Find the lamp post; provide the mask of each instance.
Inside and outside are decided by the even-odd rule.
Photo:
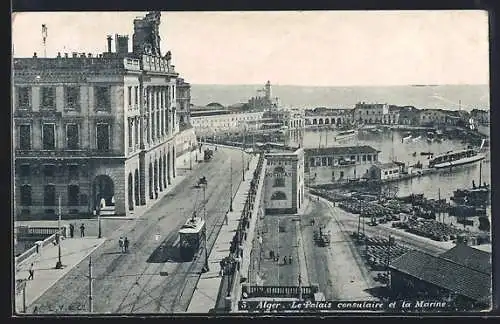
[[[233,210],[233,198],[232,177],[233,170],[232,169],[232,157],[230,160],[230,206],[229,211],[232,212]]]
[[[56,269],[60,269],[63,267],[61,259],[61,240],[60,236],[61,232],[61,198],[59,195],[58,200],[58,232],[56,238],[57,236],[58,250],[58,260],[55,267]]]
[[[202,269],[202,273],[205,273],[209,271],[208,258],[208,251],[207,236],[205,232],[204,237],[204,242],[205,258],[204,265]],[[203,208],[204,218],[206,221],[206,188],[207,184],[206,182],[203,186],[203,197],[204,201]]]
[[[102,234],[101,219],[101,210],[99,209],[97,213],[98,221],[98,238],[102,238]]]

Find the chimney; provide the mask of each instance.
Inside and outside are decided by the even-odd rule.
[[[59,52],[58,51],[57,58],[61,58],[61,53]]]
[[[112,52],[111,48],[112,44],[112,37],[113,36],[109,35],[108,34],[107,39],[108,53],[111,53]]]
[[[90,58],[92,58],[92,53],[88,53],[87,57]]]
[[[98,57],[101,58],[103,57],[103,54],[99,54]]]
[[[35,52],[34,51],[33,58],[37,58],[37,53]]]
[[[81,53],[80,57],[83,58],[87,57],[86,56],[86,54],[85,53]]]
[[[77,58],[78,57],[78,53],[77,52],[73,52],[72,55],[73,58]]]
[[[64,53],[64,57],[67,58],[68,58],[68,53]]]

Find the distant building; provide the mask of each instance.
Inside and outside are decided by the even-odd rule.
[[[176,101],[176,87],[178,74],[171,63],[171,56],[169,52],[164,56],[160,54],[158,28],[160,12],[154,12],[134,21],[133,53],[128,51],[128,36],[116,36],[116,52],[111,51],[112,37],[108,36],[108,51],[96,56],[84,53],[45,58],[13,58],[13,132],[15,155],[15,183],[14,187],[15,214],[18,219],[56,218],[60,196],[62,214],[72,217],[91,216],[95,209],[111,214],[132,215],[138,206],[147,206],[159,199],[175,177],[176,136],[178,132]]]
[[[367,172],[372,165],[377,163],[379,151],[370,146],[365,145],[363,146],[344,146],[325,148],[305,149],[305,168],[308,173],[308,180],[315,184],[322,184],[340,181],[346,181],[350,179],[358,179],[367,176]]]
[[[398,124],[403,125],[410,125],[414,126],[420,124],[419,114],[419,110],[416,108],[412,106],[403,106],[405,107],[400,107],[398,115]]]
[[[190,95],[191,85],[186,82],[181,78],[177,78],[176,83],[176,98],[178,121],[180,130],[184,130],[186,128],[190,126],[191,94]]]
[[[211,111],[191,111],[191,123],[193,126],[197,135],[204,136],[210,136],[228,132],[241,132],[247,129],[258,129],[263,116],[264,112],[233,113],[227,110],[215,110]]]
[[[371,103],[360,102],[355,105],[354,112],[354,120],[359,123],[370,124],[384,124],[384,118],[388,124],[394,124],[397,122],[392,119],[388,119],[389,115],[389,104]]]
[[[325,126],[335,128],[341,127],[348,123],[353,121],[354,117],[354,109],[335,109],[323,107],[317,107],[319,108],[305,110],[305,123],[306,127],[316,127]]]
[[[265,158],[267,163],[266,168],[266,173],[264,186],[265,214],[293,214],[302,213],[304,206],[304,153],[303,149],[298,149],[294,152],[278,151],[266,153]]]
[[[443,110],[439,109],[423,109],[419,110],[419,125],[422,126],[434,126],[447,124],[447,116],[445,112]],[[448,124],[453,124],[455,123],[449,122],[448,118]],[[458,121],[458,117],[456,117],[457,119]]]
[[[391,261],[390,265],[391,275],[391,288],[395,299],[420,300],[447,301],[455,305],[458,310],[465,311],[474,308],[488,309],[491,305],[492,295],[492,281],[491,254],[468,246],[460,244],[438,256],[436,256],[415,250],[410,251]]]

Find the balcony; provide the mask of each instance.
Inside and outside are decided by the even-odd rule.
[[[88,158],[99,158],[112,157],[116,158],[125,156],[123,151],[114,150],[105,150],[107,151],[93,149],[77,150],[24,150],[16,149],[16,158],[49,159],[65,159]]]

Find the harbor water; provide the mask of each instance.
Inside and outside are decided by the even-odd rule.
[[[298,144],[302,135],[304,148],[310,148],[344,146],[369,145],[380,151],[378,159],[382,162],[387,162],[395,160],[411,165],[420,162],[426,167],[428,163],[428,157],[419,153],[423,152],[431,152],[435,154],[456,150],[465,149],[467,145],[460,141],[448,139],[438,143],[434,141],[430,143],[426,140],[425,136],[412,138],[403,142],[402,138],[407,136],[407,132],[393,131],[388,131],[376,134],[361,132],[356,136],[339,141],[335,141],[336,132],[331,130],[321,131],[304,131],[303,135],[292,132],[289,137],[290,144]],[[397,187],[397,196],[406,196],[412,194],[425,194],[426,198],[438,199],[439,191],[441,198],[449,200],[455,190],[471,187],[473,179],[477,186],[481,177],[481,183],[491,184],[489,155],[488,153],[480,168],[479,162],[457,167],[437,173],[398,182]]]

